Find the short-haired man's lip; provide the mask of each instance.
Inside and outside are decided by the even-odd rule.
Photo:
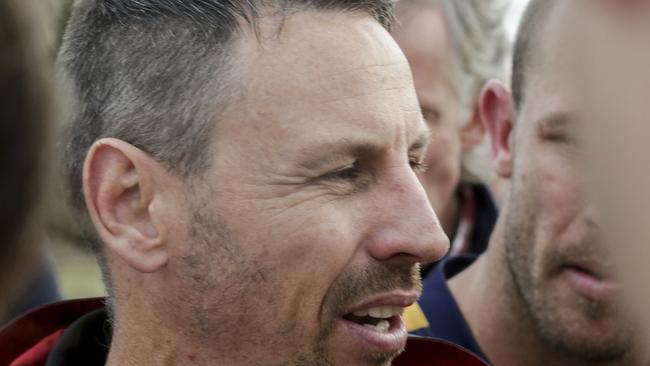
[[[366,323],[351,320],[346,316],[340,317],[338,321],[349,338],[349,342],[352,347],[361,351],[367,354],[389,354],[393,353],[396,355],[403,350],[406,345],[408,334],[407,330],[401,315],[391,316],[391,317]]]
[[[604,280],[613,279],[611,267],[605,265],[600,262],[591,260],[575,260],[569,261],[562,267],[564,268],[574,268],[578,270],[586,273],[600,280]]]
[[[396,290],[389,292],[370,296],[348,307],[345,313],[352,314],[356,312],[367,311],[372,308],[385,307],[398,307],[405,308],[416,302],[420,295],[420,291],[410,290]]]
[[[353,342],[368,352],[378,352],[385,353],[398,352],[404,348],[408,335],[402,316],[404,309],[416,302],[420,294],[419,291],[406,291],[400,290],[371,296],[351,306],[339,317],[339,321]]]
[[[614,298],[620,289],[620,284],[609,276],[602,272],[598,272],[592,268],[575,265],[568,265],[563,267],[562,272],[572,289],[585,298],[595,301],[606,301]]]

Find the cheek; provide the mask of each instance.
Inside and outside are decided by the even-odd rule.
[[[427,151],[425,162],[427,166],[427,171],[418,175],[430,198],[434,197],[438,200],[445,200],[452,196],[455,188],[458,184],[460,179],[461,161],[461,155],[460,142],[458,136],[449,131],[438,134],[434,132],[435,136],[432,140]]]
[[[258,225],[250,228],[245,236],[242,244],[250,247],[250,255],[254,260],[256,268],[265,269],[270,286],[274,287],[283,300],[301,304],[305,309],[310,310],[319,305],[327,290],[352,259],[357,249],[358,239],[354,233],[359,231],[348,211],[335,209],[331,207],[315,207],[306,211],[301,211],[302,215],[298,215],[292,210],[287,210],[291,215],[283,214],[259,220]]]
[[[568,167],[567,164],[560,161],[548,169],[540,169],[539,182],[539,203],[540,211],[545,217],[544,221],[548,222],[553,227],[549,229],[556,235],[559,235],[579,214],[583,195],[574,170]]]
[[[555,256],[562,247],[566,237],[570,234],[575,223],[580,214],[581,198],[578,181],[574,171],[563,157],[554,156],[550,154],[539,154],[541,158],[526,162],[528,168],[526,173],[521,179],[520,194],[524,196],[524,201],[528,203],[527,211],[532,221],[533,232],[534,252],[537,270],[545,271],[543,263],[553,260],[548,256]]]

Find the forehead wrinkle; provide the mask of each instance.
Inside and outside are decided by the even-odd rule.
[[[336,14],[329,18],[317,13],[313,14],[305,13],[293,15],[287,19],[281,39],[273,38],[264,40],[262,44],[249,37],[245,38],[240,44],[249,61],[245,67],[246,83],[257,90],[264,89],[263,93],[255,93],[264,100],[277,96],[284,97],[289,93],[303,97],[310,94],[319,94],[326,101],[343,94],[355,86],[368,88],[369,83],[376,84],[373,89],[396,88],[408,83],[405,79],[411,77],[407,61],[388,33],[368,17]],[[321,34],[316,39],[307,35],[315,33]],[[310,32],[305,32],[305,27],[316,28]],[[294,75],[290,78],[283,78],[282,75]]]
[[[404,77],[409,72],[407,64],[399,60],[390,63],[370,65],[361,65],[355,68],[329,73],[315,72],[311,69],[303,70],[298,66],[283,66],[288,68],[292,68],[295,78],[289,81],[269,78],[253,83],[258,84],[257,88],[261,93],[247,93],[246,98],[242,102],[246,105],[254,105],[264,101],[276,99],[285,99],[290,96],[301,96],[301,103],[333,103],[344,100],[364,97],[383,92],[401,92],[406,90],[410,93],[412,87]],[[328,77],[323,77],[324,73]]]

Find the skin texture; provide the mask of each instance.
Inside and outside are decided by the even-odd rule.
[[[425,188],[430,202],[441,221],[446,233],[452,238],[455,234],[459,218],[459,201],[454,193],[461,179],[461,160],[463,153],[476,146],[484,138],[484,131],[479,118],[474,118],[470,121],[461,121],[461,108],[459,96],[452,79],[450,64],[453,59],[453,45],[446,27],[444,16],[441,9],[426,3],[398,4],[396,15],[397,22],[393,34],[395,39],[404,52],[411,67],[419,103],[426,121],[433,132],[425,160],[428,169],[419,175],[420,180]],[[472,113],[472,117],[477,117],[477,113]]]
[[[388,33],[368,15],[308,12],[292,15],[284,20],[279,34],[277,21],[263,17],[258,38],[246,30],[235,43],[238,71],[243,79],[235,102],[227,108],[215,131],[212,166],[189,183],[179,181],[145,153],[115,138],[98,141],[89,152],[84,172],[84,190],[93,221],[106,245],[116,293],[116,327],[108,365],[172,364],[225,365],[387,365],[396,354],[376,352],[343,325],[340,317],[360,302],[386,294],[413,298],[420,292],[419,263],[437,260],[447,251],[448,242],[414,172],[423,158],[429,133],[419,111],[406,60]]]
[[[588,61],[575,66],[574,71],[587,123],[581,124],[580,133],[584,134],[588,156],[589,175],[593,178],[594,188],[598,195],[598,203],[602,209],[605,233],[617,247],[612,249],[618,270],[625,284],[626,294],[632,309],[640,316],[646,336],[645,343],[647,349],[650,320],[646,310],[650,300],[650,288],[647,281],[648,275],[647,263],[650,233],[647,221],[647,208],[650,203],[650,196],[646,193],[650,178],[646,168],[647,156],[648,120],[647,115],[649,96],[647,86],[650,81],[647,65],[650,60],[650,48],[646,40],[650,34],[650,3],[646,1],[626,1],[622,2],[600,1],[588,8],[580,32],[576,32],[573,41],[576,46],[574,58],[589,56]]]
[[[499,177],[511,179],[511,189],[496,229],[492,236],[487,253],[466,270],[450,281],[450,285],[480,345],[495,365],[640,365],[641,355],[635,347],[636,332],[630,320],[621,311],[618,284],[612,277],[610,254],[602,241],[601,222],[592,200],[586,193],[583,146],[577,128],[580,110],[571,81],[570,69],[566,67],[572,59],[565,57],[568,44],[562,36],[572,24],[569,20],[579,10],[565,2],[561,2],[551,11],[540,43],[533,52],[547,57],[534,58],[528,68],[525,98],[516,114],[513,110],[512,97],[501,84],[492,81],[485,89],[482,96],[481,112],[492,141],[495,165]],[[576,264],[584,265],[606,279],[609,289],[603,296],[586,295],[579,290],[567,268]],[[488,309],[480,304],[492,304]],[[499,329],[510,329],[505,334]]]

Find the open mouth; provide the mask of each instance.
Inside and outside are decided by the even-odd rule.
[[[360,325],[381,333],[387,333],[401,322],[400,316],[403,312],[403,307],[393,306],[381,306],[357,311],[343,316],[343,319]]]
[[[351,313],[345,314],[340,317],[342,329],[344,329],[349,338],[350,345],[357,350],[368,353],[381,353],[385,354],[398,353],[403,350],[406,344],[408,336],[407,330],[401,315],[404,309],[404,306],[386,305],[379,306],[359,308]]]
[[[397,354],[403,350],[406,345],[408,334],[402,315],[405,308],[416,302],[420,291],[404,290],[395,290],[386,293],[369,296],[365,299],[351,306],[340,315],[337,324],[346,343],[353,351],[367,354]]]

